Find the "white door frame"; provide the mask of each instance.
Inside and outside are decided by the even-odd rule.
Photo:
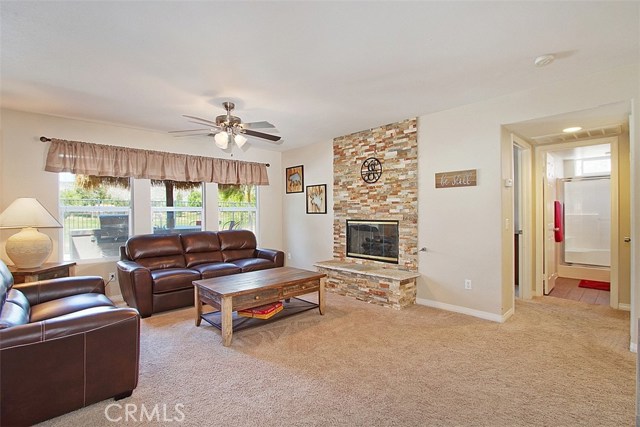
[[[514,134],[511,134],[512,146],[520,150],[519,174],[520,176],[518,188],[513,189],[519,193],[521,213],[521,222],[520,227],[524,233],[520,236],[519,267],[519,298],[526,300],[532,298],[532,285],[531,280],[533,276],[532,271],[533,238],[534,232],[532,219],[532,146],[523,139]]]

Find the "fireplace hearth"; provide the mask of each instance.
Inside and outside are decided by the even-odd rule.
[[[346,253],[347,257],[366,259],[390,263],[398,264],[399,242],[398,228],[399,222],[388,220],[346,220],[346,227],[347,231],[346,235],[347,241]]]

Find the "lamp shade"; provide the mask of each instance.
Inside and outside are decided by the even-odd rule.
[[[226,149],[228,145],[229,136],[227,132],[218,132],[214,137],[215,143],[218,147],[222,149]]]
[[[0,216],[0,228],[4,229],[29,227],[42,228],[62,228],[62,225],[34,198],[17,198]]]
[[[238,134],[234,136],[234,140],[237,146],[240,148],[247,142],[247,138],[240,134]]]
[[[20,232],[11,236],[7,240],[5,249],[8,256],[18,268],[35,268],[41,266],[51,254],[52,248],[51,238],[40,232],[35,228],[62,228],[61,224],[34,198],[18,198],[0,215],[0,228],[6,229],[21,228]]]

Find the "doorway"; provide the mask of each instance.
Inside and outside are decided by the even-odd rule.
[[[537,195],[538,203],[544,207],[537,217],[537,223],[544,225],[537,237],[540,247],[536,254],[543,258],[542,269],[536,272],[540,294],[558,296],[568,293],[566,289],[554,290],[558,278],[573,279],[572,299],[578,299],[582,292],[594,294],[589,298],[595,298],[595,291],[585,291],[577,288],[604,290],[601,286],[608,283],[609,305],[613,308],[625,308],[624,304],[629,304],[630,285],[625,266],[631,262],[619,249],[621,241],[619,234],[629,220],[624,211],[628,195],[628,178],[620,177],[619,171],[625,168],[626,155],[619,155],[621,151],[628,152],[628,144],[619,144],[620,136],[536,147],[536,174],[544,178],[538,182],[541,190]],[[602,295],[597,296],[601,302]]]

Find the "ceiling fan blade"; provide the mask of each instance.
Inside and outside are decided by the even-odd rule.
[[[209,132],[206,132],[204,133],[183,134],[179,134],[173,135],[175,137],[184,137],[203,136],[210,136],[214,135],[213,133]]]
[[[190,123],[199,124],[197,125],[205,126],[210,130],[216,132],[220,132],[224,130],[223,128],[215,125],[213,125],[206,123],[201,123],[193,120],[189,120]]]
[[[246,129],[243,129],[242,133],[246,134],[246,135],[264,139],[275,142],[280,140],[282,138],[279,136],[277,136],[264,133],[250,130]]]
[[[214,122],[204,119],[193,116],[187,115],[183,115],[183,117],[186,117],[201,122],[201,124],[205,124],[210,125],[217,127],[218,125]]]
[[[261,129],[270,128],[274,128],[276,127],[272,124],[266,121],[259,121],[261,122],[256,122],[242,123],[242,127],[246,129]]]
[[[178,130],[170,131],[167,133],[180,133],[193,132],[208,131],[211,129],[209,128],[204,128],[202,129],[196,129],[182,130]]]

